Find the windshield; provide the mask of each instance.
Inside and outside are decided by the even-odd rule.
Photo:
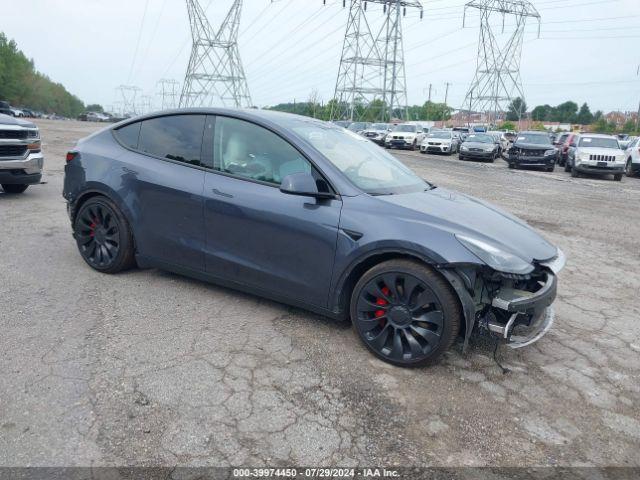
[[[474,142],[481,143],[494,143],[495,141],[493,137],[489,135],[484,135],[472,134],[468,136],[467,137],[465,141],[470,143]]]
[[[372,130],[388,130],[388,124],[380,123],[375,123],[369,128]]]
[[[396,132],[416,132],[417,128],[416,126],[412,125],[399,125],[393,130]]]
[[[332,163],[356,186],[366,192],[373,195],[395,194],[422,191],[428,188],[428,184],[394,157],[367,139],[351,132],[318,123],[298,122],[290,127],[298,135],[310,143]]]
[[[451,132],[441,131],[439,132],[435,132],[428,135],[429,138],[446,139],[450,139],[451,137]]]
[[[550,139],[548,135],[544,134],[528,134],[524,133],[518,135],[516,141],[518,143],[530,144],[543,145],[550,145]]]
[[[610,138],[604,137],[603,138],[597,137],[585,137],[580,139],[579,145],[580,147],[599,148],[604,148],[619,149],[618,141],[614,138]]]

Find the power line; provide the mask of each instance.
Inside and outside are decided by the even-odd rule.
[[[143,14],[140,25],[135,49],[134,54],[127,79],[127,83],[130,83],[137,57],[141,39],[148,8],[149,0],[146,0],[145,3]]]

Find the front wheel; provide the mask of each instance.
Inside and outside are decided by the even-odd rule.
[[[415,261],[405,260],[390,260],[374,267],[364,274],[353,290],[350,307],[350,313],[354,328],[363,342],[376,356],[389,363],[405,367],[423,366],[435,362],[452,345],[459,330],[462,315],[458,299],[444,278],[425,265]]]
[[[576,167],[571,167],[571,177],[576,178],[580,177],[579,176],[579,173]]]
[[[2,186],[3,190],[7,193],[14,194],[19,194],[23,193],[27,189],[29,185],[25,184],[2,184]]]
[[[116,273],[135,266],[133,237],[127,221],[116,205],[105,197],[93,197],[83,204],[76,217],[74,224],[74,237],[81,255],[87,264],[96,270],[105,273]]]
[[[621,174],[614,174],[614,181],[618,181],[618,182],[622,180],[622,176],[624,176],[620,173]]]
[[[625,173],[627,177],[631,177],[634,176],[632,160],[630,158],[627,162],[625,169]]]
[[[570,166],[568,159],[564,164],[564,171],[566,172],[570,172],[571,170],[571,164]]]

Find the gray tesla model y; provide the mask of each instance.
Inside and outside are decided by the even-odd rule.
[[[126,120],[79,141],[67,155],[64,190],[75,239],[83,260],[98,272],[115,273],[134,266],[160,268],[236,288],[336,318],[350,319],[364,344],[384,361],[403,366],[423,365],[435,361],[460,337],[464,349],[473,331],[483,331],[516,348],[530,344],[544,335],[554,321],[552,305],[556,295],[558,271],[564,266],[564,254],[519,219],[482,201],[426,182],[384,150],[363,137],[335,125],[300,116],[257,110],[193,109],[164,112]]]

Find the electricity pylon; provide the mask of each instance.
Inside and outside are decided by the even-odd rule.
[[[539,13],[528,0],[473,0],[465,5],[465,18],[467,8],[477,9],[480,13],[480,34],[478,47],[477,66],[474,78],[466,95],[462,109],[484,114],[486,123],[496,124],[500,114],[506,111],[509,104],[513,99],[519,97],[524,101],[524,94],[520,72],[523,39],[527,18],[537,19],[539,32],[541,19]],[[515,20],[507,39],[501,42],[496,36],[495,27],[491,25],[491,20],[495,19],[497,15],[501,15],[502,24],[500,33],[505,34],[505,17],[509,16]],[[518,112],[520,117],[526,112]]]
[[[242,0],[235,0],[217,32],[211,26],[204,11],[197,0],[186,0],[193,43],[190,59],[180,99],[180,107],[191,107],[212,106],[218,104],[229,107],[250,107],[252,103],[240,57],[237,41],[242,5]]]
[[[158,96],[160,96],[161,110],[173,109],[178,106],[179,88],[179,82],[173,79],[162,79],[158,81],[159,92],[158,90]]]
[[[356,120],[372,115],[383,121],[396,117],[402,119],[407,117],[407,95],[402,32],[402,18],[406,13],[407,8],[418,8],[422,17],[422,6],[419,0],[351,0],[342,53],[331,112],[331,119]],[[377,30],[373,29],[366,14],[367,3],[382,4],[385,17],[381,28]]]
[[[139,115],[138,102],[137,96],[143,91],[138,87],[130,85],[121,85],[116,88],[116,97],[119,99],[115,102],[121,106],[121,115],[124,117],[134,116]]]

